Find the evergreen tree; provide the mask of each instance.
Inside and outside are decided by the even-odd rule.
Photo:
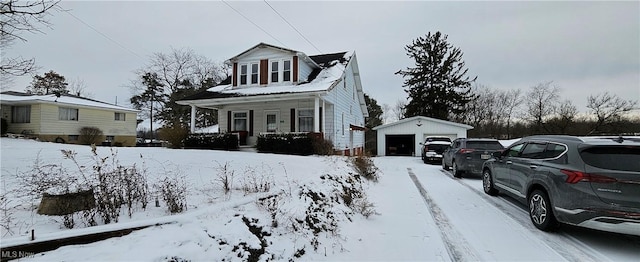
[[[463,51],[447,42],[447,35],[437,32],[433,34],[429,33],[424,37],[420,37],[405,47],[408,56],[415,60],[415,67],[411,67],[395,72],[405,78],[403,86],[409,97],[409,101],[405,108],[405,117],[424,116],[447,120],[453,115],[458,115],[464,113],[464,105],[475,98],[470,91],[472,82],[476,80],[476,76],[472,79],[466,76],[467,70],[462,59]]]
[[[130,99],[131,104],[138,110],[148,110],[148,117],[150,120],[150,129],[153,139],[153,128],[154,116],[156,116],[162,112],[161,101],[165,100],[166,96],[163,92],[164,84],[161,83],[159,78],[156,73],[145,72],[141,77],[142,82],[145,88],[142,93],[134,96]]]
[[[377,101],[366,94],[364,94],[365,101],[366,103],[369,116],[366,120],[365,126],[369,129],[370,129],[377,126],[382,125],[383,122],[382,118],[383,112],[381,106],[377,104]]]
[[[68,85],[65,79],[65,77],[51,70],[51,71],[46,73],[42,76],[36,75],[34,76],[30,86],[26,87],[26,92],[32,94],[38,94],[42,95],[53,94],[68,94],[69,90],[67,89]]]

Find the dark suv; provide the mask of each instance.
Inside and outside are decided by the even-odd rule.
[[[484,192],[490,195],[496,195],[500,191],[514,197],[528,206],[530,219],[536,227],[545,231],[553,230],[558,226],[558,222],[607,231],[635,235],[640,235],[640,137],[583,137],[561,136],[535,136],[524,138],[512,145],[502,153],[495,153],[493,159],[485,162],[483,169],[483,184]]]
[[[458,138],[453,141],[448,149],[443,153],[442,164],[442,169],[447,170],[452,167],[454,177],[461,178],[463,173],[470,174],[481,174],[483,162],[491,158],[494,152],[502,152],[504,148],[497,139],[470,138]]]

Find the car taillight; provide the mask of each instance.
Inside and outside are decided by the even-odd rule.
[[[470,153],[476,150],[468,148],[467,148],[463,148],[458,151],[463,154],[466,153]]]
[[[618,181],[614,178],[609,177],[600,175],[584,173],[584,172],[568,170],[562,170],[560,171],[566,175],[567,175],[566,182],[572,184],[574,184],[579,182],[583,182],[606,183],[613,183]]]

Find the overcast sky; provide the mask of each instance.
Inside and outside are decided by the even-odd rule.
[[[39,75],[52,69],[70,80],[82,79],[95,99],[127,106],[131,93],[128,84],[137,77],[132,71],[144,67],[153,52],[169,52],[170,48],[188,48],[215,61],[224,61],[261,42],[293,49],[310,55],[354,50],[357,55],[364,91],[381,104],[394,105],[398,99],[406,100],[402,77],[393,73],[413,65],[403,48],[413,40],[430,32],[440,31],[448,36],[448,42],[462,50],[469,76],[478,76],[476,83],[498,89],[521,89],[525,91],[536,84],[551,81],[561,89],[562,99],[569,99],[584,113],[587,97],[608,91],[626,99],[640,100],[640,2],[442,2],[424,1],[402,2],[334,2],[318,1],[268,2],[271,6],[302,33],[313,45],[306,41],[263,1],[227,1],[234,9],[219,1],[123,2],[66,2],[59,5],[70,12],[55,11],[49,18],[53,28],[43,28],[44,34],[27,34],[28,43],[17,42],[7,52],[9,56],[35,57],[40,68]],[[29,76],[16,78],[10,90],[23,91],[33,78]],[[260,26],[267,34],[243,17]]]

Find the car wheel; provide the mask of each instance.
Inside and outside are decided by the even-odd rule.
[[[449,168],[446,164],[445,159],[444,161],[444,156],[442,159],[442,169],[444,170],[448,170]]]
[[[491,172],[489,169],[485,169],[482,174],[483,180],[483,188],[485,193],[489,195],[494,196],[498,194],[498,191],[494,186]]]
[[[535,227],[541,230],[546,231],[551,231],[558,227],[558,223],[553,213],[553,210],[548,195],[544,191],[536,189],[529,195],[528,200],[529,212],[531,220]]]
[[[462,176],[462,171],[459,170],[455,160],[454,158],[452,161],[452,170],[454,177],[459,178],[463,177]]]
[[[421,159],[422,158],[423,161],[426,165],[428,163],[427,159],[424,154],[423,152]]]

